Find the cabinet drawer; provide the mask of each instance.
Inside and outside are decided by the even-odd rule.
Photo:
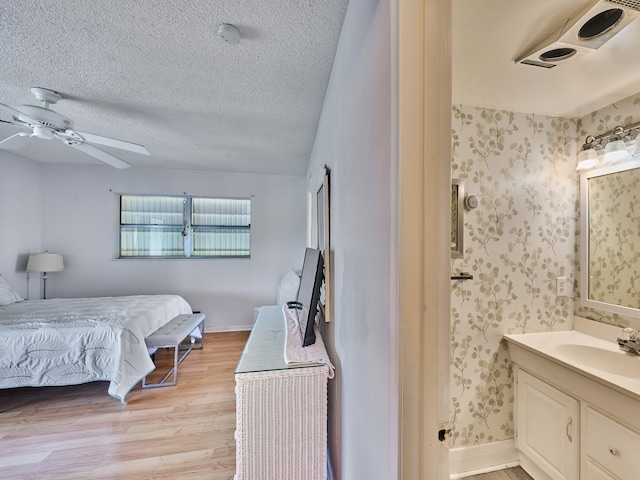
[[[591,461],[587,460],[586,466],[586,470],[584,476],[584,480],[618,480],[614,477],[600,468],[599,466]]]
[[[614,474],[623,479],[637,478],[638,472],[640,472],[640,435],[617,422],[603,415],[590,407],[586,407],[586,455]]]

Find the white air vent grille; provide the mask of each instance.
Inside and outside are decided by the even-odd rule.
[[[556,66],[556,64],[547,62],[537,61],[526,59],[520,62],[522,64],[540,67],[545,68],[552,68]]]
[[[640,0],[596,0],[591,2],[584,8],[562,23],[555,32],[524,55],[516,60],[516,63],[537,66],[544,66],[545,64],[560,65],[564,63],[568,63],[592,53],[598,49],[633,21],[640,16]]]
[[[625,7],[639,11],[640,11],[640,0],[606,0],[607,3],[612,3]]]

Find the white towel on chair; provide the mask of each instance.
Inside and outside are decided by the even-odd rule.
[[[302,339],[300,331],[299,322],[297,314],[301,310],[291,309],[285,304],[282,308],[286,325],[285,336],[285,345],[284,358],[286,363],[293,366],[297,365],[326,364],[328,367],[328,379],[333,378],[335,368],[332,364],[327,353],[321,336],[318,328],[314,325],[316,340],[314,344],[304,347],[302,345]]]

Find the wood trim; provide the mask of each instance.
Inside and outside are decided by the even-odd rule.
[[[398,235],[400,342],[400,479],[435,478],[442,480],[449,478],[448,441],[438,442],[437,432],[449,419],[449,320],[450,314],[449,249],[451,93],[451,5],[446,0],[396,1],[398,37]]]

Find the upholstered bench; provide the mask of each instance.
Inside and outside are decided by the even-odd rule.
[[[205,315],[201,313],[196,313],[192,314],[185,314],[179,315],[144,339],[148,349],[169,348],[174,348],[174,365],[159,383],[148,384],[145,376],[142,381],[142,388],[177,385],[178,366],[192,349],[192,347],[188,347],[184,353],[179,357],[180,344],[198,327],[202,338],[201,344],[204,345],[204,325]],[[167,382],[167,380],[173,372],[173,382]]]

